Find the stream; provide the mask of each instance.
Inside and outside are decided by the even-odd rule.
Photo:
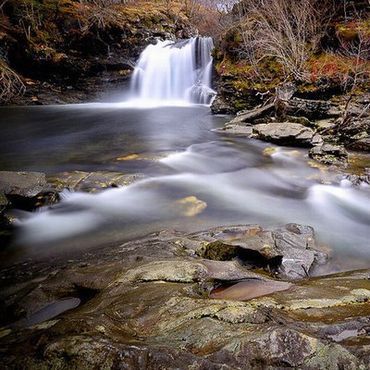
[[[71,171],[114,171],[144,174],[144,179],[126,187],[109,189],[97,194],[92,194],[64,191],[61,203],[30,214],[21,214],[18,229],[17,245],[22,246],[22,253],[49,253],[95,247],[118,242],[166,228],[173,228],[192,232],[219,225],[243,224],[278,225],[293,222],[313,226],[324,249],[332,250],[332,262],[327,269],[334,271],[365,267],[370,259],[368,244],[370,236],[370,189],[365,187],[354,188],[338,180],[338,174],[310,166],[306,150],[277,147],[254,140],[231,137],[212,130],[222,126],[229,117],[212,115],[208,107],[200,105],[140,109],[128,108],[119,104],[87,104],[63,106],[1,108],[2,130],[0,150],[1,166],[3,170],[41,171],[50,174]]]

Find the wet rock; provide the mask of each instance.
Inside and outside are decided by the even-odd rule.
[[[328,337],[336,342],[341,342],[363,336],[366,336],[369,331],[368,325],[370,324],[370,318],[362,318],[358,320],[350,320],[346,322],[338,324],[331,325],[327,325],[327,326],[320,329],[320,333],[324,336]]]
[[[138,180],[143,178],[144,176],[140,174],[125,174],[118,172],[92,172],[74,171],[72,172],[66,172],[48,176],[48,181],[53,187],[59,191],[67,188],[68,189],[76,191],[95,192],[111,187],[127,186]]]
[[[193,217],[203,212],[207,207],[207,203],[201,200],[194,196],[187,196],[189,197],[182,198],[176,201],[175,200],[176,207],[181,209],[180,210],[181,214],[187,217]]]
[[[314,136],[314,131],[310,128],[304,126],[300,124],[291,122],[274,122],[266,124],[260,124],[253,126],[253,133],[252,137],[262,140],[271,142],[282,145],[293,146],[307,147],[311,146],[311,141]]]
[[[258,226],[239,226],[227,228],[213,229],[205,234],[195,235],[209,242],[202,245],[196,252],[204,258],[209,258],[213,260],[229,260],[236,259],[246,266],[264,268],[282,278],[289,279],[300,279],[308,276],[310,269],[314,268],[315,264],[325,262],[327,257],[326,254],[317,250],[314,233],[311,227],[294,224],[289,224],[280,228],[264,230]]]
[[[119,364],[124,365],[128,369],[154,369],[165,368],[171,370],[195,367],[214,370],[231,369],[228,365],[213,363],[200,355],[192,354],[185,350],[172,348],[164,344],[160,345],[145,345],[137,341],[125,344],[121,343],[111,343],[110,340],[102,337],[96,340],[81,335],[64,338],[50,343],[45,346],[44,358],[56,367],[65,365],[68,368],[73,368],[77,369],[97,367],[101,369],[114,369]],[[26,359],[30,362],[26,363],[29,368],[38,368],[40,362],[35,359],[30,360]]]
[[[224,100],[221,96],[217,95],[213,101],[211,105],[211,110],[213,114],[230,114],[234,113],[235,110],[232,108],[228,102]]]
[[[263,361],[266,365],[277,366],[282,363],[290,367],[297,367],[303,364],[305,358],[308,358],[314,354],[316,349],[317,343],[316,339],[293,330],[287,329],[275,329],[270,333],[255,340],[245,344],[245,349],[250,348],[250,349],[254,348],[258,354],[259,353],[265,352],[266,356]]]
[[[275,281],[267,281],[252,279],[249,280],[241,281],[234,284],[230,286],[224,286],[218,287],[211,292],[210,297],[218,299],[230,299],[243,301],[271,294],[272,293],[289,289],[292,285],[290,283]]]
[[[38,172],[22,172],[0,171],[0,193],[4,194],[8,197],[14,197],[31,198],[35,196],[46,188],[46,178],[45,174]]]
[[[122,283],[126,281],[160,281],[181,282],[188,283],[203,280],[207,274],[207,269],[202,263],[195,263],[188,261],[159,261],[146,265],[144,265],[133,270],[129,270],[125,275],[117,280],[117,283]]]
[[[351,304],[367,302],[370,298],[370,290],[366,289],[353,289],[345,295],[343,295],[339,298],[321,298],[301,299],[291,300],[289,304],[289,308],[293,310],[312,309],[319,309],[335,307],[340,306],[343,304],[347,303]]]
[[[343,186],[347,184],[345,182],[343,185],[343,181],[349,183],[349,185],[358,186],[362,187],[363,186],[370,186],[370,169],[366,174],[362,175],[358,175],[348,174],[344,176],[341,178]]]
[[[221,128],[213,130],[216,132],[224,133],[228,134],[242,137],[246,137],[248,138],[252,136],[253,129],[251,125],[241,124],[232,124],[230,123]]]
[[[309,151],[309,156],[314,159],[322,163],[330,165],[340,165],[346,163],[348,160],[348,154],[344,147],[340,145],[335,145],[327,143],[323,143],[323,144],[315,146]]]
[[[349,143],[348,148],[353,150],[360,151],[370,152],[370,137],[366,137],[353,141],[350,145]]]
[[[291,368],[316,369],[337,369],[342,367],[351,369],[355,369],[362,364],[351,352],[336,344],[331,344],[327,345],[313,336],[295,330],[275,327],[270,333],[256,338],[246,338],[237,340],[225,347],[218,353],[210,358],[217,361],[222,356],[228,357],[232,365],[237,366],[243,366],[243,360],[246,361],[251,368],[272,369]]]
[[[5,195],[0,192],[0,215],[6,207],[9,203],[9,202]]]
[[[252,268],[258,267],[261,268],[266,268],[270,270],[276,270],[281,264],[283,256],[277,255],[272,257],[264,255],[264,251],[260,251],[239,246],[227,244],[220,241],[217,241],[208,243],[197,252],[204,258],[216,261],[224,261],[237,260],[243,265]]]
[[[6,210],[9,204],[8,200],[4,194],[0,193],[0,244],[2,248],[6,248],[11,242],[13,238],[13,226],[11,220],[11,219],[7,213]]]
[[[215,279],[224,281],[246,279],[259,279],[263,281],[268,281],[258,274],[243,269],[237,264],[230,262],[222,263],[218,263],[214,261],[189,261],[168,260],[164,261],[158,261],[143,265],[134,269],[128,271],[122,276],[116,280],[117,285],[128,281],[140,282],[151,281],[157,281],[178,282],[187,283],[203,281]]]
[[[334,369],[343,368],[351,370],[355,370],[363,368],[365,369],[366,367],[363,362],[358,360],[355,355],[352,354],[351,351],[346,349],[341,346],[333,344],[325,345],[320,343],[314,356],[306,359],[304,364],[307,369],[318,369],[322,370],[329,369]]]
[[[56,316],[60,315],[62,313],[75,308],[79,306],[82,301],[78,298],[69,297],[71,298],[64,298],[51,303],[29,316],[19,321],[12,325],[14,327],[29,327],[37,325],[40,323],[44,323],[43,326],[38,325],[37,329],[42,329],[47,328],[55,324],[56,322],[48,322],[48,321]],[[49,323],[45,325],[45,321]]]
[[[9,207],[15,208],[23,210],[31,211],[41,206],[56,203],[59,199],[58,194],[50,188],[46,181],[46,177],[45,174],[36,172],[22,172],[0,171],[0,194],[2,193],[7,199]],[[5,205],[4,204],[4,200],[0,201]]]

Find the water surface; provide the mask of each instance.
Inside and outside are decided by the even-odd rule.
[[[168,227],[194,232],[215,225],[230,224],[258,223],[262,225],[279,225],[290,222],[307,224],[315,227],[320,243],[333,250],[334,260],[338,270],[367,266],[370,259],[368,243],[370,235],[370,192],[368,188],[341,187],[334,174],[308,166],[306,151],[289,148],[269,149],[271,145],[248,139],[234,138],[211,131],[223,124],[227,118],[210,114],[209,108],[203,106],[150,108],[146,109],[126,108],[121,105],[90,104],[75,106],[12,108],[1,108],[1,143],[0,147],[1,169],[42,171],[51,174],[63,171],[118,171],[126,173],[144,173],[146,178],[128,187],[107,190],[99,194],[65,193],[62,203],[33,214],[21,221],[17,243],[23,246],[25,251],[43,251],[54,252],[71,248],[84,248],[118,241]],[[118,160],[134,154],[126,160]]]

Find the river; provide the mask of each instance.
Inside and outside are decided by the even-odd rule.
[[[368,242],[370,238],[370,189],[365,187],[355,188],[344,182],[340,183],[338,174],[317,168],[308,162],[306,150],[277,147],[254,140],[233,137],[213,131],[223,125],[228,117],[212,115],[208,107],[199,105],[138,109],[119,104],[83,104],[63,106],[1,108],[1,125],[2,129],[0,151],[1,169],[6,170],[40,171],[50,174],[71,171],[114,171],[143,174],[145,178],[127,187],[109,189],[98,194],[65,192],[60,204],[44,208],[32,214],[22,214],[19,221],[17,244],[23,254],[36,253],[54,253],[117,243],[127,239],[165,228],[194,231],[217,225],[244,224],[276,225],[294,222],[313,226],[320,242],[325,250],[331,250],[332,260],[324,272],[366,267],[370,260]]]

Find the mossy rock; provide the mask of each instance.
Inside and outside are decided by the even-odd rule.
[[[228,261],[233,259],[237,257],[238,253],[239,247],[231,245],[226,244],[219,241],[215,241],[207,244],[203,248],[203,249],[199,254],[204,258],[212,260],[221,261]]]

